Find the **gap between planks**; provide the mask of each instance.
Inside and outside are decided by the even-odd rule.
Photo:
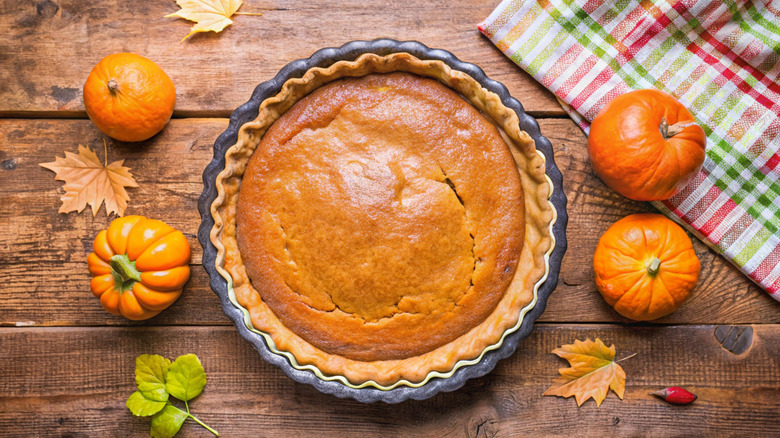
[[[0,119],[28,119],[45,120],[49,119],[56,120],[69,119],[78,120],[89,119],[85,111],[0,111]],[[233,110],[215,110],[211,111],[195,110],[175,110],[171,118],[174,119],[188,119],[192,118],[211,119],[225,119],[229,118]],[[537,111],[527,111],[526,113],[531,116],[538,119],[569,119],[569,117],[564,111],[544,110]]]
[[[166,330],[173,328],[190,328],[201,329],[235,327],[231,322],[223,324],[210,324],[206,325],[188,324],[154,325],[108,325],[58,326],[12,325],[0,325],[0,334],[11,333],[16,331],[53,332],[58,332],[64,329],[68,329],[88,331],[109,330],[155,330],[159,329]],[[594,322],[554,322],[548,321],[540,322],[534,322],[534,327],[545,328],[558,328],[565,329],[579,327],[587,329],[593,329],[599,326],[607,326],[611,328],[621,327],[628,330],[633,329],[643,329],[652,328],[665,329],[678,327],[684,329],[692,329],[696,328],[707,329],[714,329],[725,324],[626,324],[614,321]],[[738,326],[758,326],[764,328],[776,328],[780,331],[780,324],[766,323],[751,323],[749,324],[734,324]]]

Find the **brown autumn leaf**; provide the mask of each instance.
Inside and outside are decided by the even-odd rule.
[[[230,19],[233,15],[263,15],[260,13],[252,13],[236,12],[242,4],[242,0],[175,0],[181,9],[173,14],[166,15],[165,17],[179,17],[196,23],[192,28],[190,33],[185,36],[182,40],[183,41],[196,32],[220,32],[226,27],[234,22]]]
[[[597,337],[595,343],[589,339],[583,341],[575,340],[575,344],[568,344],[554,350],[551,352],[568,361],[571,367],[559,369],[560,376],[554,379],[552,384],[542,395],[550,395],[568,398],[574,395],[579,407],[587,400],[592,397],[599,406],[606,396],[610,388],[623,400],[626,376],[622,367],[615,362],[615,346],[608,347]]]
[[[102,164],[95,153],[89,148],[79,144],[78,153],[65,152],[65,158],[57,157],[54,162],[40,163],[39,165],[56,173],[55,179],[65,181],[64,187],[65,193],[61,198],[62,204],[58,213],[67,213],[73,211],[81,212],[87,204],[91,205],[94,218],[101,205],[105,201],[107,216],[114,212],[119,216],[123,215],[129,199],[125,187],[139,187],[130,172],[129,168],[123,166],[124,160],[115,161],[107,165]]]

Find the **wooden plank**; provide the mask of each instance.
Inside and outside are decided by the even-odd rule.
[[[0,325],[139,325],[106,313],[89,290],[89,278],[85,262],[96,234],[110,223],[103,206],[94,219],[88,209],[81,213],[57,214],[62,183],[54,180],[54,173],[40,167],[38,163],[52,161],[66,151],[76,152],[78,144],[89,145],[103,159],[103,137],[88,120],[0,120],[0,162],[13,163],[13,170],[0,170],[0,204],[8,207],[0,210],[0,282],[5,285],[0,290]],[[155,324],[231,324],[222,311],[217,297],[210,288],[206,272],[200,265],[202,251],[196,236],[200,220],[196,202],[203,189],[201,173],[211,159],[214,139],[227,127],[227,119],[175,120],[153,140],[137,144],[109,143],[109,161],[124,159],[141,187],[128,190],[131,198],[126,214],[139,214],[163,220],[182,231],[187,237],[193,252],[191,278],[181,299],[153,320]]]
[[[88,213],[57,214],[62,183],[53,180],[55,174],[37,165],[63,155],[63,151],[75,151],[78,143],[91,145],[102,158],[103,150],[102,136],[88,120],[6,120],[0,121],[0,161],[6,164],[0,174],[0,226],[0,282],[0,325],[111,325],[136,324],[106,314],[88,291],[89,278],[85,261],[95,235],[109,223],[102,208],[95,219]],[[137,145],[110,142],[108,160],[125,159],[141,187],[129,190],[131,200],[126,214],[140,214],[162,219],[179,228],[187,235],[193,249],[193,276],[180,303],[151,321],[155,324],[213,325],[229,324],[208,284],[208,277],[200,266],[201,248],[195,237],[200,221],[196,202],[202,191],[202,171],[211,159],[213,141],[227,126],[225,119],[186,119],[173,121],[158,137]],[[564,119],[541,119],[542,131],[553,141],[556,162],[564,173],[564,188],[569,199],[569,249],[563,261],[559,286],[552,296],[541,321],[592,322],[627,321],[607,306],[595,289],[592,271],[592,257],[598,238],[611,223],[629,213],[651,210],[649,204],[626,200],[604,186],[593,174],[587,160],[584,135],[571,121]],[[702,262],[702,280],[692,299],[676,312],[659,322],[673,324],[713,324],[780,323],[780,305],[759,289],[721,257],[697,241],[694,246]]]
[[[712,326],[622,327],[611,325],[565,325],[541,324],[510,358],[502,361],[490,375],[468,382],[464,388],[420,402],[410,401],[395,405],[379,403],[367,405],[322,394],[310,386],[295,383],[274,366],[268,364],[230,327],[64,328],[0,328],[0,374],[0,436],[38,436],[144,434],[148,429],[150,420],[133,417],[123,404],[133,389],[134,357],[145,352],[173,358],[184,353],[198,354],[209,377],[205,392],[189,405],[194,414],[227,437],[259,432],[264,436],[422,436],[520,436],[544,434],[566,436],[704,436],[731,435],[770,436],[778,431],[777,408],[780,396],[780,325],[755,325],[756,341],[746,353],[736,356],[720,348]],[[628,375],[624,401],[610,394],[598,409],[592,400],[577,408],[575,400],[540,396],[566,362],[548,353],[559,345],[590,337],[616,344],[619,359],[637,352],[636,356],[621,363]],[[693,405],[679,407],[664,403],[647,393],[672,385],[685,386],[700,397]],[[210,436],[192,424],[186,425],[184,436]]]
[[[87,2],[80,0],[1,0],[0,5],[0,30],[5,36],[0,43],[0,59],[4,60],[0,73],[0,115],[55,117],[57,113],[70,117],[84,117],[82,87],[91,69],[102,57],[115,52],[135,52],[153,59],[171,76],[177,88],[176,116],[228,116],[232,110],[247,100],[256,85],[273,77],[287,63],[310,55],[320,48],[339,46],[353,40],[368,40],[385,37],[403,40],[417,40],[431,47],[449,50],[461,59],[479,65],[492,78],[502,82],[534,114],[566,116],[551,94],[503,55],[489,40],[478,33],[477,24],[486,18],[495,6],[494,2],[459,2],[458,8],[435,0],[412,2],[401,0],[351,0],[338,2],[338,7],[326,0],[257,0],[245,2],[242,11],[263,13],[263,17],[237,16],[234,23],[220,34],[198,34],[183,43],[179,40],[188,33],[192,23],[180,19],[163,17],[178,10],[174,2],[150,2],[142,0]]]

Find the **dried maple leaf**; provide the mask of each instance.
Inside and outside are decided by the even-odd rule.
[[[65,193],[61,198],[62,204],[58,213],[67,213],[73,211],[81,212],[88,203],[95,217],[101,204],[105,201],[107,216],[113,212],[120,216],[124,214],[129,197],[124,187],[139,187],[130,172],[129,168],[122,166],[125,160],[115,161],[108,165],[102,164],[95,153],[90,148],[80,145],[77,154],[65,151],[65,158],[56,157],[55,162],[41,163],[39,165],[56,173],[55,179],[65,181],[64,187]]]
[[[614,361],[615,353],[615,346],[608,347],[597,337],[595,343],[589,339],[585,341],[575,340],[575,344],[568,344],[556,349],[551,352],[568,361],[571,367],[558,369],[560,376],[554,379],[552,384],[543,394],[563,397],[567,398],[574,395],[579,407],[588,399],[592,397],[599,406],[606,396],[610,388],[623,400],[626,376],[623,368]]]
[[[164,16],[167,17],[179,17],[196,23],[192,28],[191,32],[185,36],[182,40],[183,41],[196,32],[205,32],[209,31],[220,32],[226,27],[234,22],[229,18],[235,15],[263,15],[260,13],[248,13],[236,12],[242,4],[242,0],[175,0],[181,9],[175,13]]]

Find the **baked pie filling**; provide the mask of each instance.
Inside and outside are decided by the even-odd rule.
[[[432,372],[447,373],[460,361],[477,358],[519,321],[523,309],[534,299],[533,288],[546,272],[545,253],[552,247],[548,228],[555,214],[547,201],[550,188],[544,175],[544,160],[535,150],[532,139],[518,129],[516,115],[471,78],[437,61],[422,61],[407,54],[380,56],[369,54],[351,62],[342,61],[326,69],[311,69],[303,78],[290,80],[278,95],[263,102],[257,119],[241,127],[238,143],[226,153],[226,168],[218,178],[219,196],[211,208],[216,224],[211,236],[219,251],[218,262],[231,277],[237,303],[248,311],[254,328],[268,334],[275,349],[292,354],[299,366],[312,365],[325,376],[343,376],[354,386],[369,381],[381,387],[425,381]]]

